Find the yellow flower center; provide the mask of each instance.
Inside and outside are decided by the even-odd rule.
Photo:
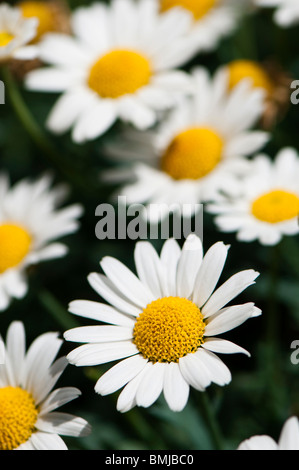
[[[161,169],[173,178],[178,180],[183,179],[192,179],[196,180],[205,176],[213,170],[217,166],[221,159],[223,147],[223,142],[219,135],[212,130],[207,128],[191,128],[177,135],[172,141],[162,156],[161,163]]]
[[[31,237],[26,230],[19,226],[14,224],[5,224],[0,226],[0,273],[2,273],[8,269],[17,266],[24,258],[28,254],[32,240]]]
[[[192,13],[195,20],[199,19],[206,15],[216,4],[217,0],[161,0],[161,12],[166,11],[174,7],[178,7],[179,6],[188,10]]]
[[[299,198],[296,194],[289,192],[281,190],[275,190],[261,196],[254,201],[252,205],[251,210],[252,214],[258,219],[265,222],[272,223],[277,223],[292,219],[299,215]]]
[[[175,297],[165,297],[154,301],[145,307],[141,314],[138,317],[134,328],[133,341],[143,356],[153,362],[178,362],[180,358],[190,353],[195,352],[203,342],[203,337],[205,325],[201,311],[195,304],[185,298]]]
[[[231,89],[237,85],[240,81],[246,78],[250,78],[254,87],[264,89],[268,94],[272,94],[274,86],[270,77],[261,66],[257,63],[253,61],[247,60],[237,60],[232,62],[228,65],[229,75],[229,88]]]
[[[142,87],[149,83],[151,75],[151,68],[149,60],[137,52],[128,50],[113,50],[102,57],[93,65],[90,71],[88,79],[88,86],[104,98],[115,98],[127,94],[132,94]]]
[[[38,26],[36,35],[33,42],[37,42],[43,35],[49,32],[52,32],[56,30],[56,20],[55,16],[54,11],[50,4],[47,5],[47,2],[35,1],[23,1],[20,5],[24,18],[32,18],[34,17],[38,19]]]
[[[38,416],[38,412],[31,394],[19,387],[6,386],[8,387],[0,388],[0,450],[11,450],[15,449],[28,440],[34,431],[34,427]]]
[[[8,45],[14,38],[15,37],[11,34],[5,31],[0,31],[0,47],[3,47]]]

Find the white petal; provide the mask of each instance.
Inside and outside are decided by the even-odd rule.
[[[107,277],[111,280],[111,282],[117,286],[118,290],[120,290],[124,296],[128,298],[132,302],[142,308],[152,301],[152,294],[150,290],[145,286],[142,283],[124,264],[114,258],[110,257],[104,257],[100,264]]]
[[[176,279],[177,265],[180,258],[181,253],[181,249],[176,240],[174,239],[168,239],[164,244],[162,248],[160,258],[162,263],[165,267],[166,271],[166,276],[167,288],[165,287],[166,290],[170,296],[176,296]]]
[[[64,336],[67,341],[70,341],[82,343],[101,343],[117,341],[128,340],[132,338],[133,334],[133,329],[131,328],[116,326],[99,326],[95,325],[93,326],[86,326],[74,328],[65,332]]]
[[[211,379],[209,371],[204,362],[202,361],[201,356],[193,353],[179,359],[179,367],[183,377],[185,381],[197,390],[203,391],[211,384]]]
[[[184,244],[178,264],[177,271],[177,295],[181,297],[189,297],[193,291],[195,279],[202,261],[203,252],[202,245],[200,238],[193,234],[189,235]]]
[[[244,441],[239,445],[238,450],[278,450],[278,446],[274,440],[269,436],[263,435],[259,436],[254,436]]]
[[[41,416],[52,411],[69,402],[77,398],[82,393],[77,388],[71,387],[63,387],[53,391],[53,392],[49,394],[45,401],[40,405],[40,409],[39,416]]]
[[[52,434],[41,432],[35,432],[31,435],[30,440],[30,444],[33,446],[34,450],[67,450],[67,446],[61,438],[61,437],[56,434]]]
[[[77,437],[81,436],[85,436],[90,433],[90,428],[88,424],[84,419],[74,416],[70,414],[57,412],[53,412],[40,417],[39,417],[35,425],[37,429],[46,433],[55,433],[68,436],[73,436]]]
[[[200,307],[208,300],[217,284],[223,269],[226,260],[229,247],[223,244],[223,242],[218,242],[209,248],[204,257],[197,275],[195,282],[193,296],[193,302]]]
[[[142,283],[147,286],[152,294],[152,299],[157,298],[163,296],[163,272],[161,263],[157,253],[151,243],[147,242],[138,242],[136,245],[134,255],[135,263],[138,276]]]
[[[251,269],[240,272],[232,276],[213,293],[203,308],[202,312],[205,318],[213,314],[233,299],[249,286],[255,283],[255,279],[259,276],[259,273]]]
[[[97,382],[95,386],[95,391],[102,395],[107,395],[112,393],[121,388],[131,380],[144,368],[148,361],[140,355],[135,355],[124,360],[114,366],[103,375]]]
[[[250,356],[250,353],[243,348],[227,340],[225,340],[217,338],[209,337],[211,338],[206,338],[203,344],[202,343],[202,347],[216,353],[231,354],[239,353],[243,353],[247,355],[248,356]]]
[[[251,303],[248,303],[240,305],[236,305],[222,309],[217,313],[209,318],[206,325],[205,330],[205,336],[212,336],[217,335],[235,328],[243,323],[248,319],[257,316],[261,314],[261,311]]]
[[[137,316],[140,314],[140,308],[133,304],[128,302],[123,296],[115,287],[113,283],[105,276],[100,274],[95,273],[91,273],[88,277],[88,281],[95,291],[107,301],[119,310],[130,315]]]
[[[84,300],[77,300],[69,303],[69,311],[74,314],[79,315],[83,317],[92,319],[101,322],[108,323],[119,326],[132,327],[134,326],[135,322],[134,320],[126,315],[119,312],[112,307],[102,303],[92,301]]]
[[[88,344],[80,346],[72,351],[67,355],[67,358],[70,363],[80,367],[81,366],[91,366],[98,365],[109,362],[126,358],[134,355],[139,353],[137,347],[130,341],[120,341],[116,343],[118,344],[113,343],[93,344]]]
[[[142,380],[137,390],[136,397],[136,405],[144,407],[149,407],[157,400],[163,389],[164,378],[165,370],[168,364],[158,362],[154,364],[149,361],[145,367],[145,372]]]
[[[281,432],[281,433],[278,444],[280,450],[299,450],[299,427],[298,418],[294,416],[294,417],[289,418],[285,423]]]
[[[189,386],[183,377],[178,364],[174,363],[169,363],[165,370],[164,381],[164,385],[163,390],[165,399],[168,405],[172,411],[178,412],[182,410],[185,406],[188,400],[189,394]]]

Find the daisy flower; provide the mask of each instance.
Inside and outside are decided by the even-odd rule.
[[[33,46],[28,46],[28,43],[35,37],[37,29],[38,22],[36,18],[27,19],[22,16],[21,8],[13,7],[5,3],[0,6],[0,62],[10,59],[31,59],[37,56],[37,49]]]
[[[260,117],[263,109],[263,90],[253,89],[248,82],[242,81],[232,91],[227,90],[228,75],[226,70],[219,70],[212,79],[205,68],[196,68],[192,74],[192,92],[189,97],[183,100],[157,128],[140,134],[132,129],[126,129],[120,139],[107,146],[108,155],[126,163],[131,160],[129,171],[130,180],[126,184],[127,168],[108,171],[104,178],[123,183],[118,194],[126,196],[127,204],[138,203],[152,205],[148,215],[152,222],[163,217],[167,212],[160,213],[158,206],[165,204],[182,206],[185,202],[193,205],[213,200],[220,189],[224,189],[234,191],[235,176],[243,173],[248,166],[247,156],[257,151],[267,142],[269,136],[266,132],[250,129]],[[158,210],[153,210],[154,205]]]
[[[38,24],[36,35],[31,42],[38,43],[44,35],[51,32],[70,32],[69,23],[69,13],[63,1],[59,0],[36,1],[24,0],[19,3],[18,6],[21,10],[24,18],[37,18]]]
[[[275,442],[274,439],[267,435],[254,436],[244,441],[239,445],[238,450],[299,450],[299,423],[297,417],[293,416],[286,421],[282,429],[279,439],[278,443]]]
[[[115,361],[120,361],[101,376],[95,386],[95,391],[102,395],[110,394],[124,387],[118,398],[117,409],[121,412],[126,412],[135,406],[150,407],[162,392],[170,408],[174,411],[181,411],[187,403],[190,386],[202,392],[213,382],[223,387],[231,381],[231,372],[215,353],[249,353],[238,345],[215,336],[236,327],[248,319],[259,315],[261,311],[251,303],[225,306],[233,299],[254,282],[259,273],[249,269],[235,274],[214,291],[227,257],[228,246],[220,242],[212,246],[204,256],[200,238],[191,233],[181,249],[175,239],[165,241],[160,258],[149,241],[137,242],[134,254],[137,276],[119,261],[111,257],[104,257],[100,264],[105,274],[91,273],[88,278],[90,284],[99,295],[111,305],[85,300],[72,301],[69,308],[71,313],[109,324],[80,327],[65,331],[65,340],[88,344],[81,345],[68,354],[67,359],[76,366],[90,366]]]
[[[64,256],[67,250],[65,244],[53,242],[58,238],[74,232],[78,229],[78,218],[82,212],[81,206],[75,205],[60,209],[56,209],[61,203],[66,195],[63,187],[50,188],[51,182],[50,178],[46,176],[40,178],[33,182],[23,180],[9,188],[8,176],[1,174],[0,179],[0,310],[6,309],[10,302],[11,298],[23,298],[27,291],[26,270],[29,266],[42,261]]]
[[[230,0],[158,0],[162,12],[167,11],[175,7],[180,7],[190,13],[192,17],[192,23],[191,34],[198,46],[198,51],[209,51],[215,48],[221,39],[232,33],[236,26],[240,13],[240,1]]]
[[[298,217],[299,213],[299,190],[298,186],[299,174],[299,156],[293,148],[284,148],[278,154],[274,162],[266,155],[257,155],[251,163],[252,169],[245,178],[241,181],[238,195],[234,198],[224,196],[222,200],[208,205],[206,209],[216,215],[215,222],[219,230],[226,232],[236,232],[236,236],[239,241],[248,242],[257,240],[264,245],[276,245],[284,235],[294,235],[299,233]]]
[[[56,409],[78,397],[82,393],[75,387],[63,387],[51,391],[68,363],[65,357],[61,357],[53,362],[63,342],[55,332],[44,333],[33,341],[26,353],[25,346],[25,332],[23,323],[14,320],[7,331],[6,346],[0,336],[0,343],[5,350],[5,363],[0,366],[0,450],[67,450],[66,446],[60,435],[71,436],[86,436],[90,431],[90,426],[85,420],[67,413],[57,412]]]
[[[274,19],[277,24],[282,27],[286,27],[290,26],[299,22],[299,5],[297,0],[255,0],[257,6],[264,7],[276,8],[274,15]]]
[[[225,66],[229,77],[228,82],[228,86],[230,90],[232,89],[243,80],[249,80],[253,88],[261,88],[264,92],[264,108],[261,123],[263,128],[268,129],[277,121],[277,118],[284,114],[289,104],[290,87],[292,80],[286,71],[281,68],[278,64],[273,61],[267,61],[263,64],[256,61],[244,59],[232,61]]]
[[[72,128],[72,137],[75,142],[79,143],[96,138],[105,132],[119,119],[131,123],[139,129],[149,128],[156,122],[162,110],[169,109],[189,88],[189,77],[186,73],[174,69],[185,63],[194,53],[195,49],[192,45],[188,33],[190,25],[190,15],[177,9],[160,14],[157,3],[150,0],[114,0],[108,5],[98,3],[77,9],[73,14],[71,22],[74,37],[58,34],[50,34],[40,43],[40,59],[51,66],[34,71],[28,74],[26,82],[28,89],[49,92],[62,92],[62,95],[52,110],[47,121],[48,128],[55,133],[63,133]]]

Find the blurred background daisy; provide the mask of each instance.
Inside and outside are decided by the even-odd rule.
[[[161,204],[177,204],[182,207],[184,203],[195,204],[213,200],[221,189],[233,192],[235,180],[247,170],[247,158],[265,145],[270,137],[266,132],[253,129],[261,116],[263,108],[263,92],[260,88],[253,89],[249,82],[243,80],[231,90],[228,89],[228,74],[226,70],[221,70],[212,78],[205,68],[196,68],[192,74],[192,92],[188,98],[182,101],[155,130],[140,134],[130,129],[124,131],[119,139],[114,141],[107,149],[108,154],[123,162],[133,161],[130,170],[125,165],[123,176],[119,167],[115,171],[115,180],[128,176],[134,180],[117,189],[117,193],[126,196],[127,203]],[[167,211],[161,214],[151,210],[149,214],[150,220],[154,221],[167,215]],[[113,181],[113,169],[106,177]]]
[[[208,210],[215,214],[215,223],[220,230],[230,232],[236,232],[236,236],[239,241],[250,242],[257,239],[261,243],[265,245],[275,245],[286,235],[293,236],[299,233],[298,217],[299,213],[299,189],[298,185],[299,171],[299,157],[295,149],[287,148],[279,152],[274,162],[266,155],[257,155],[251,163],[251,169],[245,177],[240,182],[240,190],[236,197],[223,198],[221,202],[209,205]]]
[[[66,187],[51,188],[51,180],[48,176],[41,177],[35,181],[23,180],[10,187],[8,175],[0,175],[0,182],[0,306],[0,310],[7,309],[12,298],[22,299],[27,292],[27,273],[28,267],[47,260],[63,257],[67,251],[67,246],[54,240],[74,232],[79,228],[78,218],[82,215],[82,207],[78,204],[58,209],[66,195]]]

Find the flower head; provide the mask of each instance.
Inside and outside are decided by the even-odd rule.
[[[37,56],[37,52],[36,48],[32,46],[28,46],[31,40],[35,37],[37,29],[38,22],[36,18],[25,19],[23,16],[20,8],[11,6],[5,3],[0,6],[0,62],[12,59],[31,59]]]
[[[192,92],[189,97],[182,101],[162,123],[153,130],[141,134],[131,129],[125,129],[120,140],[115,139],[106,149],[110,156],[125,164],[122,176],[122,168],[117,168],[115,180],[122,183],[119,194],[126,196],[128,204],[137,203],[148,204],[176,204],[181,206],[186,203],[195,204],[213,200],[220,189],[234,191],[235,175],[239,175],[246,171],[248,161],[246,157],[260,149],[269,138],[266,132],[251,129],[262,114],[264,92],[260,89],[252,89],[248,82],[242,82],[232,89],[228,91],[228,75],[226,70],[219,70],[212,79],[205,68],[196,68],[192,74]],[[151,210],[149,216],[153,221],[164,216]],[[129,162],[129,181],[127,181],[127,166]],[[108,177],[113,179],[113,169]]]
[[[100,264],[105,274],[90,273],[88,280],[97,293],[110,304],[81,300],[72,301],[69,308],[72,313],[108,324],[75,328],[64,333],[65,340],[86,343],[73,350],[67,357],[70,363],[80,366],[89,366],[114,361],[120,361],[101,377],[95,385],[95,391],[103,396],[124,387],[118,398],[117,409],[123,413],[136,406],[148,407],[157,400],[162,391],[170,408],[175,411],[181,411],[187,403],[190,386],[202,392],[213,382],[221,386],[228,384],[232,378],[229,369],[215,353],[249,353],[235,343],[214,337],[236,327],[248,319],[261,314],[260,310],[251,303],[225,307],[229,302],[255,281],[258,273],[250,269],[235,274],[215,290],[227,256],[228,247],[221,242],[212,246],[203,257],[202,243],[196,235],[190,235],[181,249],[173,238],[165,242],[160,258],[149,242],[138,242],[135,251],[135,261],[137,276],[116,259],[106,256]]]
[[[157,0],[160,5],[160,10],[163,12],[175,8],[179,8],[183,11],[187,11],[191,15],[192,21],[191,29],[190,33],[196,44],[199,52],[206,52],[214,49],[222,39],[232,33],[238,23],[238,19],[242,11],[241,2],[233,0]]]
[[[45,260],[61,257],[66,254],[67,248],[64,244],[53,241],[58,238],[74,232],[78,229],[78,218],[82,212],[81,206],[75,205],[57,210],[65,196],[65,188],[61,187],[50,189],[51,181],[48,176],[42,177],[33,182],[22,180],[10,188],[7,175],[0,175],[0,309],[2,310],[8,307],[11,298],[22,298],[26,294],[27,286],[25,273],[27,267]]]
[[[85,8],[75,10],[71,20],[74,37],[58,34],[48,35],[40,46],[40,60],[52,66],[29,73],[26,82],[29,89],[63,93],[51,112],[47,122],[48,128],[54,132],[61,133],[73,128],[72,137],[77,142],[91,140],[103,134],[119,119],[131,123],[139,129],[148,128],[156,123],[160,112],[173,106],[177,99],[186,93],[189,88],[188,74],[174,69],[185,63],[194,55],[195,50],[189,37],[190,15],[179,10],[170,11],[160,14],[157,2],[150,0],[113,0],[110,5],[97,3]]]
[[[59,435],[76,436],[84,436],[90,432],[90,427],[84,419],[65,413],[54,411],[61,406],[76,398],[80,395],[80,391],[73,387],[64,387],[52,390],[55,384],[63,372],[67,364],[65,357],[54,360],[61,346],[62,341],[55,332],[44,333],[35,339],[26,353],[25,348],[25,332],[23,323],[16,321],[10,325],[7,333],[6,346],[0,336],[0,344],[5,350],[5,363],[0,365],[0,450],[66,450],[66,445]]]
[[[299,169],[299,157],[294,148],[284,148],[278,154],[274,161],[265,155],[258,155],[251,161],[251,168],[247,175],[239,183],[239,191],[235,197],[224,197],[218,201],[207,206],[207,210],[215,214],[215,222],[220,231],[231,232],[236,232],[238,241],[249,242],[257,240],[264,245],[276,245],[284,235],[296,235],[299,231],[298,221],[299,209],[299,191],[298,187]]]

